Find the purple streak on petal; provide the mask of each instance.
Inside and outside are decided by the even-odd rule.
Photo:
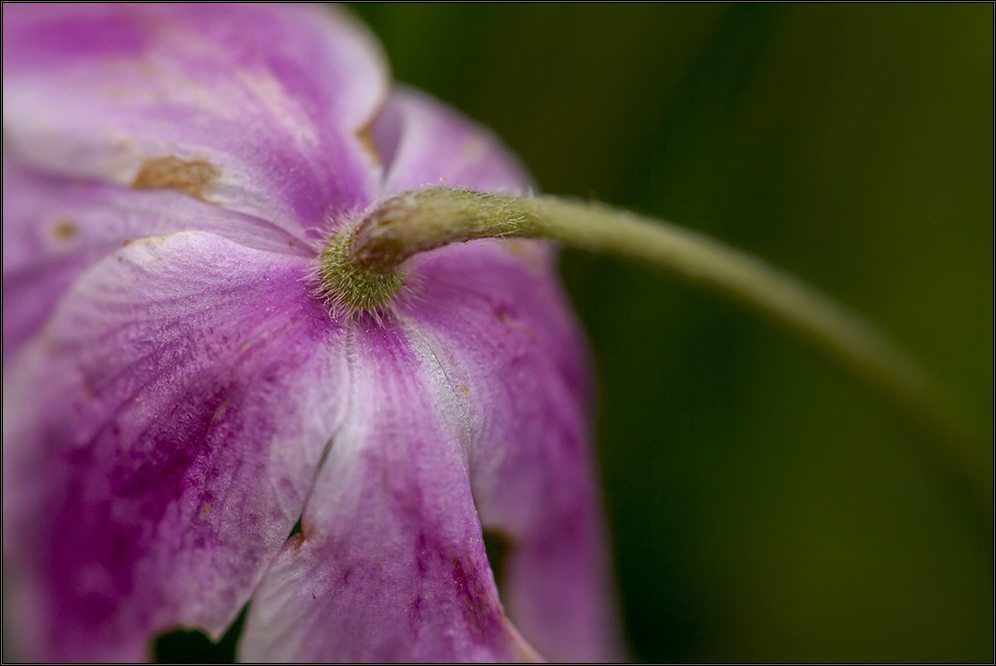
[[[26,658],[44,661],[128,661],[146,659],[152,637],[178,625],[201,627],[216,637],[231,623],[299,517],[325,446],[343,412],[346,365],[341,332],[301,280],[310,263],[304,258],[261,252],[205,232],[184,232],[130,243],[94,266],[73,288],[36,341],[25,349],[4,379],[4,431],[3,490],[5,563],[13,567],[18,588],[12,616],[19,622]]]
[[[520,246],[516,256],[505,243],[489,242],[446,248],[426,256],[413,279],[420,281],[420,292],[400,314],[422,330],[443,366],[454,396],[465,395],[474,443],[469,467],[483,528],[501,533],[511,545],[500,589],[509,616],[525,637],[543,656],[556,661],[602,661],[622,657],[594,461],[588,444],[589,400],[587,352],[550,266],[541,253],[530,269],[520,256],[531,246]]]
[[[219,208],[172,190],[138,191],[92,181],[83,181],[36,173],[5,161],[3,172],[3,357],[5,362],[32,336],[36,334],[59,299],[82,272],[126,241],[187,230],[211,231],[247,246],[309,257],[315,253],[312,247],[276,226],[249,216]]]
[[[366,205],[375,192],[378,170],[362,135],[387,94],[387,72],[374,41],[345,14],[315,7],[203,5],[119,5],[68,7],[3,6],[4,148],[18,160],[57,174],[96,178],[143,187],[173,187],[222,206],[262,217],[296,232],[324,227],[327,215]]]
[[[470,121],[452,109],[416,90],[401,87],[393,91],[374,129],[374,137],[387,169],[382,194],[391,194],[409,188],[437,184],[442,180],[451,185],[491,191],[526,192],[532,184],[531,178],[518,160],[491,131]]]
[[[460,404],[453,401],[441,367],[434,359],[426,358],[417,332],[363,322],[352,326],[350,345],[351,390],[349,414],[337,434],[302,518],[303,531],[290,539],[253,597],[239,656],[250,661],[458,661],[523,659],[533,655],[503,614],[484,549],[480,524],[472,499],[467,466],[467,433]]]

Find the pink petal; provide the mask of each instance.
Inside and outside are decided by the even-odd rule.
[[[299,517],[329,436],[342,416],[347,367],[341,332],[301,279],[310,266],[304,258],[261,252],[205,232],[186,232],[129,243],[92,268],[69,293],[37,340],[26,348],[4,379],[4,559],[17,588],[12,612],[27,658],[45,661],[127,661],[145,659],[153,636],[178,625],[200,627],[216,637],[232,622]]]
[[[468,429],[473,433],[469,463],[474,495],[484,528],[502,534],[510,548],[501,586],[507,613],[525,638],[544,656],[555,661],[598,661],[618,659],[622,655],[598,487],[587,429],[590,420],[587,357],[585,346],[548,263],[537,259],[531,269],[521,255],[501,243],[479,243],[436,251],[418,267],[419,293],[416,306],[401,312],[419,330],[442,367],[455,395],[466,395]]]
[[[92,181],[83,181],[36,173],[5,161],[3,172],[3,355],[5,362],[32,336],[36,334],[59,299],[82,272],[126,241],[185,230],[211,231],[251,247],[306,256],[315,254],[311,246],[276,226],[247,215],[222,209],[173,190],[138,191]]]
[[[505,618],[486,556],[479,522],[470,491],[467,446],[472,437],[461,397],[453,394],[442,365],[420,341],[419,333],[391,323],[379,327],[368,321],[351,327],[349,349],[351,378],[348,414],[335,438],[302,518],[303,531],[290,539],[253,597],[242,641],[240,657],[250,661],[503,661],[537,657]]]
[[[365,131],[387,94],[388,72],[373,39],[345,14],[322,7],[132,4],[95,6],[7,6],[3,9],[4,149],[18,161],[61,175],[91,178],[142,188],[172,188],[212,203],[267,219],[288,229],[319,229],[330,215],[365,205],[375,192],[379,171]]]
[[[525,168],[518,160],[490,130],[472,122],[454,110],[418,91],[402,87],[393,91],[374,128],[374,138],[387,167],[382,193],[390,194],[414,187],[439,184],[441,180],[450,185],[485,190],[519,193],[529,191],[532,181]]]

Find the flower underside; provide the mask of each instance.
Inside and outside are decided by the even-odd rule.
[[[525,193],[533,184],[518,162],[492,134],[421,93],[393,86],[375,40],[339,9],[278,5],[3,5],[4,124],[3,217],[3,475],[4,623],[18,656],[30,661],[136,661],[148,658],[154,637],[177,627],[197,628],[218,639],[248,603],[238,657],[251,661],[303,661],[610,660],[619,654],[597,490],[587,443],[589,380],[585,343],[556,278],[550,248],[534,243],[520,253],[493,241],[451,246],[390,269],[354,262],[350,214],[401,193],[442,183],[484,191]],[[483,531],[501,532],[509,542],[500,595],[485,551]]]

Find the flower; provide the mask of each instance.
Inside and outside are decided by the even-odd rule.
[[[217,638],[249,602],[239,657],[254,661],[520,659],[610,659],[617,647],[597,489],[586,441],[588,377],[584,343],[558,285],[550,249],[539,243],[483,241],[431,251],[411,259],[402,288],[381,314],[330,308],[314,271],[323,249],[383,196],[441,180],[464,187],[521,192],[531,185],[523,169],[492,135],[418,92],[394,87],[374,41],[348,15],[313,7],[111,5],[80,7],[3,5],[3,360],[5,617],[25,657],[49,662],[147,659],[154,637],[176,627],[198,627]],[[509,547],[500,600],[481,531],[499,533]]]

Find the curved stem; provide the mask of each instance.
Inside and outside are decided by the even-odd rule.
[[[991,515],[993,510],[993,480],[990,447],[949,400],[932,385],[923,371],[880,333],[828,297],[786,273],[745,252],[724,245],[705,235],[600,204],[569,200],[552,196],[518,197],[438,186],[404,193],[384,202],[356,228],[349,251],[351,258],[367,269],[389,274],[414,254],[450,243],[481,238],[542,237],[557,240],[569,246],[639,262],[683,276],[723,294],[779,322],[819,348],[880,395],[907,421],[939,444],[944,466],[970,488]]]

